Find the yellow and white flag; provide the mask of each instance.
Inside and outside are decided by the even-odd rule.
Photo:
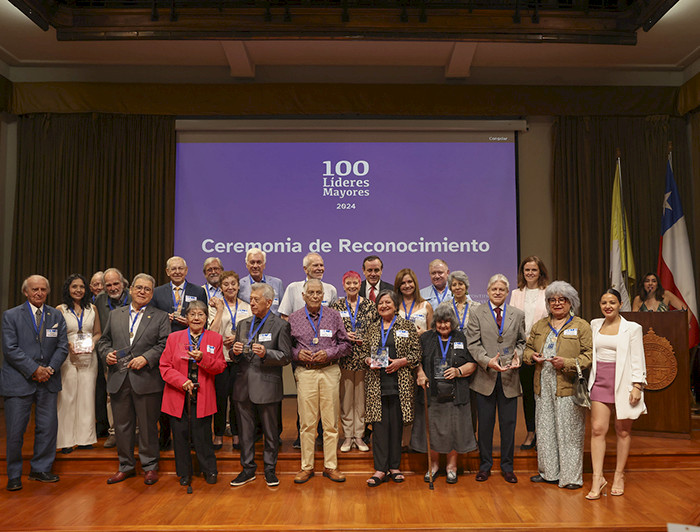
[[[626,214],[622,200],[620,159],[618,156],[613,186],[612,207],[610,239],[611,243],[610,254],[610,275],[611,287],[619,291],[622,297],[622,305],[621,310],[626,311],[631,310],[631,302],[628,290],[628,280],[634,280],[636,276],[629,229]]]

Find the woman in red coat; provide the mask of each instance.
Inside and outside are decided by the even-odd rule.
[[[183,486],[191,484],[192,467],[188,437],[190,424],[192,429],[192,439],[203,474],[207,483],[214,484],[217,480],[217,468],[211,433],[212,415],[217,411],[214,376],[222,372],[226,366],[222,346],[222,337],[218,333],[205,329],[208,315],[206,303],[195,301],[189,304],[186,313],[188,329],[169,334],[164,352],[160,359],[160,371],[165,383],[162,405],[162,412],[170,415],[177,473]],[[186,404],[186,394],[190,394],[192,413],[191,421]]]

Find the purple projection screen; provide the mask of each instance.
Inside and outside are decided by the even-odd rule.
[[[515,286],[517,265],[517,219],[514,133],[504,135],[485,134],[480,142],[290,142],[286,143],[240,142],[178,142],[177,155],[175,253],[188,260],[190,280],[203,284],[202,265],[207,256],[219,256],[225,267],[245,276],[245,249],[255,246],[267,251],[267,274],[282,278],[284,284],[303,279],[302,258],[309,251],[319,251],[325,260],[325,281],[334,284],[342,296],[341,276],[348,270],[361,271],[362,259],[369,255],[379,255],[384,263],[383,280],[393,283],[397,270],[408,266],[416,272],[421,288],[429,284],[428,263],[435,258],[444,258],[452,271],[463,270],[469,275],[471,297],[484,302],[487,279],[494,273],[505,273]]]

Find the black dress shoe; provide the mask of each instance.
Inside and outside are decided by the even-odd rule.
[[[564,486],[562,487],[565,489],[574,490],[582,488],[582,485],[578,485],[571,483]]]
[[[534,483],[543,483],[554,484],[558,484],[558,480],[547,480],[543,478],[540,474],[530,477],[530,481]]]
[[[492,471],[488,470],[480,470],[476,475],[475,480],[479,482],[481,482],[486,481],[489,477]]]
[[[73,447],[65,447],[61,449],[61,453],[64,454],[69,454],[73,452]]]
[[[53,483],[59,481],[59,476],[50,472],[37,472],[31,471],[28,478],[32,480],[36,480],[45,483]]]
[[[516,475],[511,471],[502,471],[502,475],[506,481],[506,482],[511,483],[517,483],[518,481]]]
[[[189,476],[181,476],[179,482],[181,486],[187,486],[191,484],[191,477]]]
[[[213,473],[204,473],[204,477],[207,484],[216,484],[217,482],[217,473],[215,472]]]
[[[220,444],[212,444],[214,450],[218,450],[222,449],[223,445],[223,443],[218,443]]]
[[[17,478],[8,479],[7,485],[6,487],[7,491],[17,491],[22,489],[21,477],[20,479],[19,477]]]

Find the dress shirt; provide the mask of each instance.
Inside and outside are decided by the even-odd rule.
[[[448,302],[452,300],[453,296],[448,286],[446,285],[442,292],[438,292],[440,296],[441,300],[439,302],[435,292],[434,285],[431,285],[420,290],[420,293],[423,298],[430,303],[433,309],[436,309],[440,302]]]
[[[283,284],[280,278],[267,275],[263,275],[261,282],[268,284],[273,288],[275,295],[271,308],[272,312],[278,316],[280,313],[279,308],[284,292]],[[255,283],[250,274],[240,278],[239,287],[238,298],[248,303],[250,302],[251,285]]]
[[[371,300],[370,297],[370,292],[373,286],[375,290],[375,299],[379,294],[380,290],[379,286],[381,281],[378,281],[376,285],[371,285],[368,281],[366,284],[365,294],[362,294],[366,299]]]
[[[318,344],[313,344],[312,340],[316,335],[307,317],[306,306],[289,315],[293,345],[292,352],[294,361],[298,361],[300,350],[305,349],[315,352],[325,349],[329,362],[350,354],[353,345],[348,338],[343,320],[338,311],[324,306],[320,323],[318,323],[318,314],[310,314],[318,333]],[[324,335],[322,331],[330,331],[330,335]]]
[[[221,289],[219,287],[215,287],[209,283],[205,283],[202,287],[205,291],[207,295],[207,302],[214,297],[222,298],[223,297]]]
[[[282,299],[279,309],[280,314],[287,316],[291,316],[291,314],[305,307],[305,302],[302,293],[304,285],[307,281],[298,281],[290,284],[287,288]],[[324,291],[324,298],[321,305],[327,306],[334,302],[337,298],[337,292],[334,286],[326,282],[322,282]]]
[[[129,316],[130,344],[133,344],[134,339],[136,332],[138,329],[144,313],[145,306],[138,310],[135,309],[133,305],[130,306]],[[132,322],[134,319],[134,313],[136,313],[135,321]]]

